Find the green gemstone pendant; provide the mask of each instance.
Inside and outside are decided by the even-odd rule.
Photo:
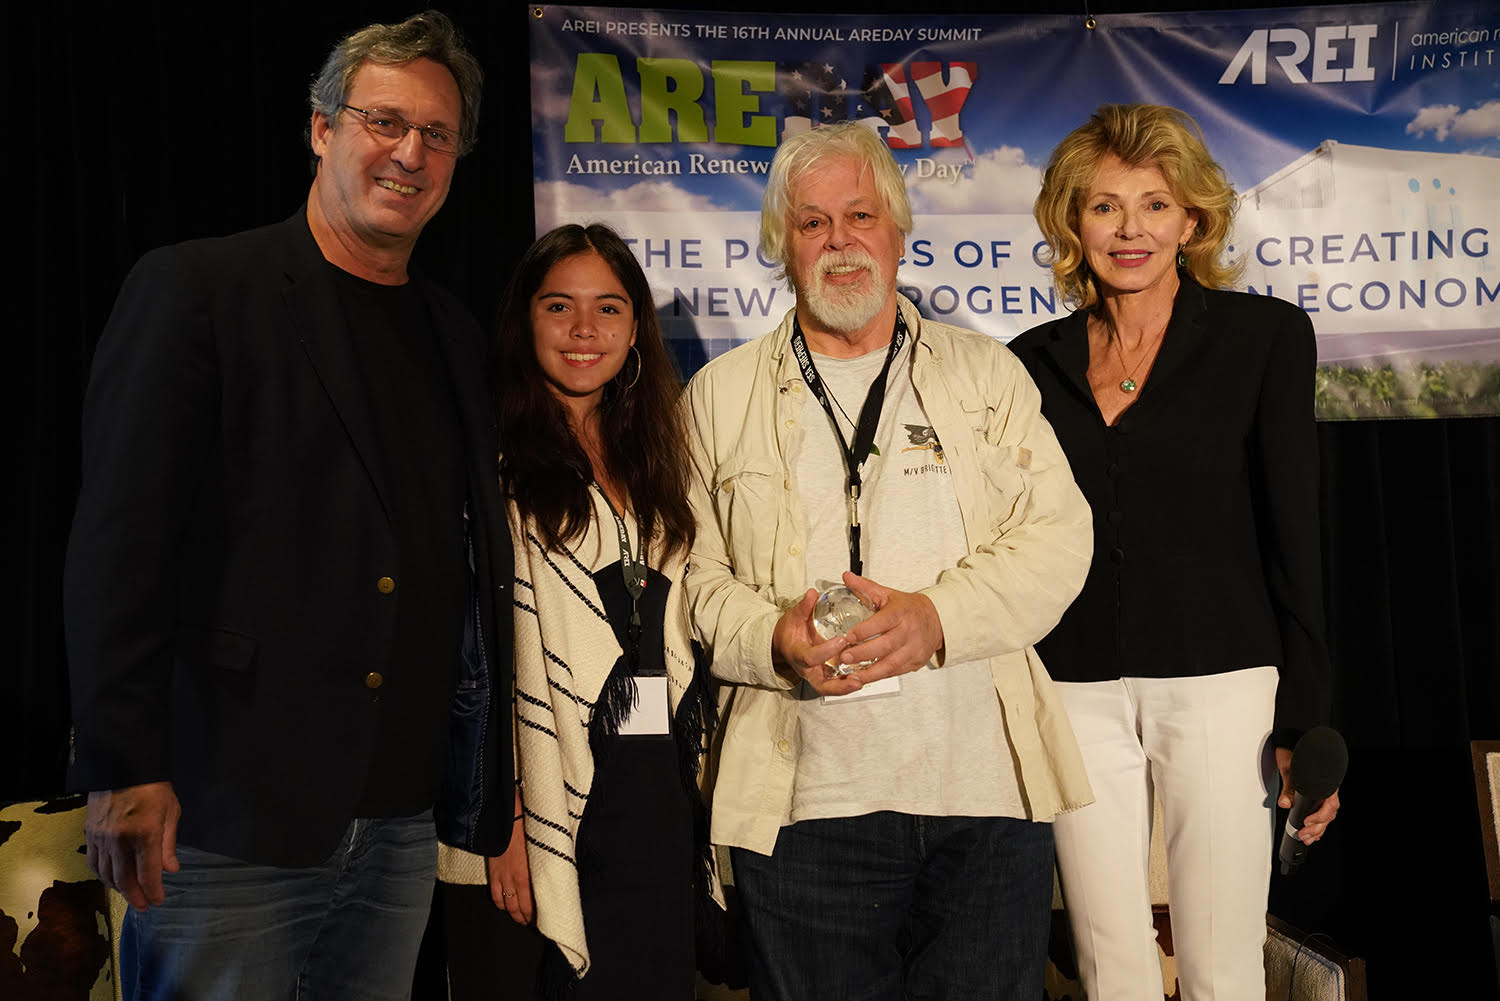
[[[1134,392],[1137,388],[1137,383],[1132,379],[1127,377],[1127,378],[1121,381],[1119,385],[1121,390],[1127,393]]]

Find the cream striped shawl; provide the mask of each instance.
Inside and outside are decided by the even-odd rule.
[[[516,569],[514,596],[517,767],[521,778],[526,844],[539,930],[556,943],[579,977],[587,973],[589,958],[580,901],[575,849],[578,829],[595,773],[587,734],[595,702],[622,650],[606,617],[588,567],[567,549],[545,551],[532,525],[522,523],[513,503],[508,509]],[[687,605],[681,585],[686,561],[681,555],[662,565],[654,553],[650,564],[667,578],[671,585],[665,610],[664,652],[672,717],[694,676]],[[602,539],[596,517],[575,551],[586,553],[617,545],[613,531]]]

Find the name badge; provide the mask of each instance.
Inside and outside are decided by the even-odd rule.
[[[821,702],[826,705],[832,705],[837,703],[855,701],[868,698],[891,695],[899,695],[901,687],[899,676],[891,676],[868,684],[856,691],[843,695],[821,696]]]
[[[670,733],[668,686],[667,675],[638,676],[634,678],[637,690],[637,698],[630,715],[623,723],[618,731],[620,735],[664,735]]]

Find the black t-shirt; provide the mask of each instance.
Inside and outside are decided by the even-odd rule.
[[[381,717],[358,810],[358,816],[404,816],[430,809],[439,786],[447,748],[447,729],[469,581],[463,514],[467,483],[463,459],[463,431],[455,408],[450,380],[425,300],[414,282],[394,287],[370,283],[334,267],[384,460],[383,496],[396,542],[396,620],[387,662],[370,665],[384,680],[369,696],[381,705]]]

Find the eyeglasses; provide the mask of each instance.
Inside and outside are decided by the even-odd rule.
[[[343,103],[342,107],[360,115],[367,130],[376,135],[392,139],[402,139],[408,130],[416,130],[423,145],[435,152],[446,154],[457,154],[461,145],[461,137],[457,132],[433,125],[418,125],[410,122],[393,112],[377,109],[364,109]]]

